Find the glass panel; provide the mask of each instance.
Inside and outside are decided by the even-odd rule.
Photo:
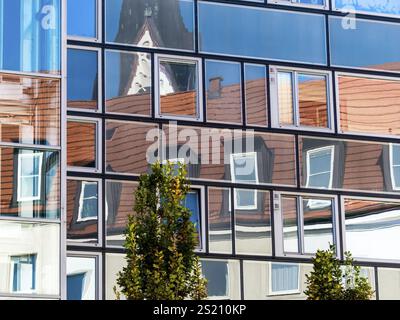
[[[90,181],[67,179],[67,239],[72,242],[95,243],[99,242],[98,241],[98,182],[94,181]]]
[[[286,196],[281,196],[281,211],[283,222],[283,240],[284,252],[298,253],[300,252],[299,243],[298,217],[297,202],[297,198],[293,196],[294,197]]]
[[[68,29],[67,32],[69,36],[74,36],[92,38],[97,38],[97,0],[67,0],[67,25]]]
[[[134,196],[138,183],[132,182],[113,181],[109,180],[106,183],[106,221],[107,235],[106,233],[107,246],[123,246],[125,238],[124,232],[128,221],[128,216],[134,213],[135,196]]]
[[[151,135],[151,130],[158,132],[158,125],[154,124],[148,124],[137,122],[132,122],[114,121],[108,120],[106,124],[106,171],[131,174],[140,174],[148,172],[150,167],[147,158],[147,152],[150,147],[154,147],[155,142],[151,139],[146,141],[147,134]],[[155,149],[159,150],[156,146]]]
[[[325,5],[325,0],[295,0],[292,2],[296,2],[304,4],[317,5],[321,5],[321,6]]]
[[[358,18],[355,20],[346,22],[342,17],[331,17],[329,19],[329,23],[331,50],[331,57],[332,65],[388,71],[400,71],[400,43],[397,41],[387,41],[387,39],[398,39],[400,36],[400,25],[393,23],[377,22],[369,20],[363,20]],[[385,37],[380,36],[385,33]]]
[[[248,201],[244,203],[239,203],[240,206],[236,205],[235,210],[236,251],[236,253],[241,254],[268,255],[272,255],[271,215],[270,208],[270,194],[268,191],[235,189],[234,191],[240,195],[244,194],[251,197],[251,207]]]
[[[298,82],[299,116],[300,126],[306,126],[329,128],[328,119],[327,87],[326,76],[306,74],[298,74]]]
[[[134,45],[146,47],[154,47],[187,50],[194,50],[194,6],[192,0],[119,0],[105,0],[106,20],[106,41],[110,42]]]
[[[335,8],[345,10],[350,8],[357,11],[371,13],[381,14],[400,15],[400,3],[396,0],[387,0],[381,1],[383,0],[335,0]]]
[[[233,182],[248,183],[257,183],[258,179],[257,168],[257,153],[253,152],[247,153],[235,153],[231,154],[231,158],[232,180]]]
[[[199,2],[199,48],[203,52],[267,59],[303,62],[317,64],[326,64],[326,39],[325,20],[323,15],[298,13],[285,11],[237,6],[231,6],[224,4],[214,4],[206,2]]]
[[[248,153],[257,152],[257,160],[258,183],[263,184],[295,185],[295,157],[294,137],[290,135],[254,133],[237,130],[201,128],[197,127],[174,126],[164,125],[163,129],[166,145],[165,149],[166,155],[165,159],[182,158],[188,166],[188,174],[191,179],[195,179],[225,181],[232,181],[231,154]],[[252,179],[249,183],[255,183]]]
[[[121,254],[106,253],[105,270],[105,286],[106,300],[116,300],[116,296],[114,292],[114,287],[117,286],[117,290],[121,290],[117,285],[117,275],[126,265],[125,255]],[[122,294],[121,299],[126,299]]]
[[[61,9],[60,0],[0,0],[0,69],[27,72],[34,72],[54,74],[60,74],[61,40]]]
[[[60,144],[59,138],[60,114],[60,80],[56,79],[36,78],[32,77],[7,74],[0,74],[0,141],[5,142],[59,146]]]
[[[278,93],[279,115],[279,125],[291,125],[295,124],[294,121],[294,112],[293,89],[293,76],[292,72],[278,72]]]
[[[195,234],[196,239],[197,249],[203,249],[203,243],[202,238],[203,230],[201,212],[201,207],[200,190],[196,190],[192,189],[187,194],[184,200],[183,199],[183,204],[191,213],[190,221],[193,223],[196,231],[196,236]]]
[[[96,168],[96,159],[97,129],[97,123],[93,122],[88,122],[68,120],[67,125],[67,162],[68,166],[90,168]]]
[[[399,94],[400,90],[400,81],[377,78],[371,78],[352,76],[338,76],[339,92],[340,118],[341,130],[345,132],[354,132],[383,135],[400,135],[400,98]]]
[[[93,50],[67,49],[68,70],[67,85],[68,86],[67,95],[67,101],[68,108],[73,108],[95,110],[98,108],[98,94],[99,96],[98,87],[98,52]]]
[[[15,222],[0,220],[0,293],[25,294],[60,295],[59,281],[60,255],[59,249],[60,247],[60,228],[59,224],[36,223]]]
[[[26,149],[8,148],[0,148],[0,184],[1,188],[0,197],[0,216],[52,219],[58,219],[60,214],[60,199],[59,186],[60,180],[59,157],[59,153],[50,151],[38,151]]]
[[[333,200],[324,198],[316,198],[302,197],[304,233],[304,253],[309,253],[314,254],[318,249],[323,250],[329,249],[329,244],[334,244],[333,227]]]
[[[151,94],[152,90],[151,85],[152,80],[151,71],[151,59],[150,54],[144,53],[136,53],[106,50],[105,55],[105,72],[106,112],[113,113],[151,116]]]
[[[390,165],[389,144],[385,143],[357,141],[353,140],[346,140],[326,139],[306,137],[300,137],[299,141],[302,183],[302,186],[309,187],[307,173],[307,152],[323,148],[334,147],[334,154],[332,167],[331,182],[329,188],[336,189],[388,192],[398,191],[393,189],[390,173]],[[327,173],[317,176],[319,185],[327,189]]]
[[[246,120],[248,125],[264,126],[268,126],[267,101],[267,89],[266,85],[267,81],[266,76],[266,70],[265,66],[249,64],[245,64],[245,88]]]
[[[207,285],[208,295],[208,299],[228,299],[235,300],[240,299],[240,271],[239,273],[240,266],[238,260],[220,260],[202,259],[201,262],[203,275],[208,281]]]
[[[67,300],[95,300],[97,295],[97,282],[96,257],[67,256]]]
[[[376,259],[381,259],[400,260],[400,254],[397,250],[393,250],[393,244],[400,242],[400,203],[396,202],[385,201],[363,200],[359,199],[345,198],[344,203],[345,214],[346,242],[346,249],[352,252],[353,256],[357,258]]]
[[[239,63],[225,62],[220,61],[206,60],[206,73],[207,109],[207,120],[212,121],[230,123],[242,123],[241,84],[241,69]]]
[[[307,151],[307,168],[308,174],[306,186],[310,187],[321,188],[331,188],[332,184],[332,169],[334,153],[334,146],[328,146]]]
[[[231,218],[230,188],[208,188],[208,202],[209,240],[209,251],[213,253],[225,253],[229,254],[232,253],[232,241]]]
[[[276,263],[257,261],[244,261],[243,264],[244,290],[244,300],[302,300],[306,299],[304,292],[306,289],[306,274],[309,274],[313,268],[311,264],[280,263]]]
[[[378,268],[378,272],[379,298],[381,300],[400,300],[400,269],[388,268]]]
[[[159,92],[160,96],[159,101],[160,115],[169,115],[190,117],[195,118],[199,118],[198,91],[198,66],[196,62],[186,62],[161,60],[159,64]]]

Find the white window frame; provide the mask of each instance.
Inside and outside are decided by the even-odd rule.
[[[332,72],[320,70],[299,68],[293,68],[277,66],[271,66],[269,69],[269,75],[271,98],[271,123],[272,127],[296,130],[302,129],[301,130],[321,132],[334,132],[334,114],[333,105]],[[326,81],[327,116],[327,121],[328,127],[317,127],[301,125],[300,122],[298,94],[299,96],[298,85],[298,74],[302,74],[314,76],[321,76],[325,77]],[[294,124],[280,124],[279,113],[279,91],[278,74],[281,72],[291,73],[292,77],[292,95]]]
[[[96,24],[95,28],[96,30],[96,37],[86,37],[75,35],[68,35],[68,31],[66,31],[67,39],[69,40],[73,40],[91,42],[101,42],[102,38],[102,27],[101,29],[102,23],[102,6],[101,1],[106,1],[104,0],[95,0],[96,4],[96,14],[95,12]],[[68,16],[68,11],[66,7],[65,11]]]
[[[81,189],[79,201],[79,208],[78,213],[77,222],[82,222],[86,221],[97,220],[99,216],[82,217],[82,214],[85,200],[88,200],[88,198],[85,198],[85,192],[86,186],[93,185],[97,185],[97,189],[99,189],[99,186],[98,182],[94,181],[82,181],[81,185]]]
[[[307,150],[306,155],[306,169],[307,173],[306,182],[306,187],[311,188],[328,189],[332,189],[333,177],[334,162],[335,150],[335,146],[333,145],[328,145],[330,146],[326,146],[314,149]],[[316,175],[316,174],[311,175],[310,172],[310,159],[313,154],[326,150],[330,150],[330,171],[319,172],[318,174],[325,173],[330,173],[330,177],[328,187],[310,187],[309,185],[310,177]]]
[[[394,174],[394,167],[400,167],[400,165],[394,165],[393,162],[393,149],[394,145],[393,143],[389,143],[389,156],[390,168],[390,172],[391,182],[393,190],[400,190],[400,185],[396,185],[396,182]],[[400,145],[396,144],[399,148],[400,148]]]
[[[300,285],[301,274],[300,271],[301,266],[300,264],[292,263],[274,262],[270,262],[272,263],[269,263],[269,281],[268,292],[268,296],[274,296],[301,294]],[[273,264],[289,265],[293,265],[294,264],[298,266],[297,281],[297,288],[292,290],[287,290],[273,291],[272,286],[272,273],[273,267],[272,269]]]
[[[18,162],[17,195],[17,201],[19,202],[40,200],[41,198],[42,176],[43,156],[43,152],[21,153],[21,150],[18,154]],[[37,175],[27,176],[25,177],[34,177],[38,176],[38,185],[37,183],[38,191],[38,195],[28,197],[22,196],[22,186],[23,178],[26,176],[22,176],[22,162],[23,158],[31,158],[33,161],[33,158],[39,158],[39,171]]]
[[[35,289],[25,290],[14,291],[13,289],[14,273],[14,267],[13,258],[19,257],[23,257],[33,255],[35,255],[37,260],[37,254],[35,253],[25,253],[27,254],[23,254],[13,255],[9,256],[10,273],[9,276],[9,284],[10,292],[13,294],[34,294],[36,291],[36,287]],[[37,272],[37,265],[35,261],[35,266]],[[37,282],[37,279],[35,279],[35,282]],[[36,276],[36,272],[34,275]]]
[[[102,297],[102,288],[103,290],[102,283],[101,278],[100,278],[102,274],[102,257],[101,253],[86,252],[78,251],[68,251],[67,254],[67,259],[68,257],[77,258],[94,258],[95,260],[95,292],[95,299],[99,301]],[[64,276],[68,276],[67,271],[66,269],[66,275]]]
[[[202,122],[203,120],[203,91],[202,60],[201,58],[174,56],[176,55],[166,55],[154,54],[154,83],[155,117],[158,118],[178,120],[184,120]],[[181,64],[195,65],[196,67],[197,84],[196,95],[196,100],[197,114],[195,117],[182,115],[166,114],[161,114],[160,82],[160,62],[182,63]]]
[[[68,166],[67,169],[68,171],[85,172],[90,172],[97,173],[101,172],[102,163],[101,158],[102,160],[102,120],[93,118],[77,117],[67,116],[67,125],[69,121],[74,122],[88,123],[95,124],[96,135],[95,140],[95,168],[88,168],[76,166]],[[67,143],[68,145],[68,140]]]
[[[313,4],[309,4],[301,3],[297,2],[297,0],[267,0],[267,2],[272,4],[283,5],[301,7],[310,8],[328,10],[329,8],[329,0],[324,0],[324,5]]]
[[[339,259],[341,251],[339,240],[340,238],[339,228],[339,214],[338,210],[339,206],[337,195],[331,195],[311,193],[280,192],[279,192],[274,192],[273,196],[274,208],[274,214],[276,218],[274,219],[275,241],[275,252],[277,256],[284,257],[313,257],[315,253],[309,253],[305,251],[304,244],[304,221],[303,198],[312,198],[325,199],[332,202],[332,229],[333,241],[336,247],[336,255]],[[298,244],[299,245],[298,252],[285,252],[284,247],[283,222],[283,216],[281,200],[283,196],[295,197],[296,199],[297,216],[298,220],[297,222]]]
[[[234,200],[235,210],[253,210],[257,209],[257,190],[249,190],[245,189],[235,188],[234,193]],[[242,158],[246,158],[250,157],[254,159],[255,169],[255,183],[257,186],[259,182],[258,173],[258,161],[257,152],[246,152],[244,153],[231,153],[230,156],[230,162],[231,178],[233,183],[237,182],[237,180],[235,174],[235,167],[234,169],[235,161],[236,159],[242,157]],[[248,192],[253,191],[254,195],[254,205],[250,206],[240,206],[238,203],[238,193],[242,190],[244,190]],[[240,179],[239,182],[240,184]]]
[[[98,74],[97,81],[98,91],[97,108],[95,109],[76,108],[68,107],[68,80],[66,80],[66,84],[65,84],[67,92],[66,97],[66,104],[67,110],[84,112],[89,113],[102,113],[102,81],[101,81],[103,73],[102,66],[102,61],[101,48],[88,47],[82,46],[72,45],[68,45],[67,48],[66,57],[68,54],[68,49],[72,49],[84,51],[93,51],[97,52],[97,70]],[[66,74],[67,79],[69,78]],[[67,71],[65,73],[67,74]]]
[[[65,237],[68,245],[74,246],[85,247],[101,247],[103,242],[103,222],[102,205],[101,205],[103,197],[102,186],[102,180],[97,178],[73,177],[67,177],[67,181],[88,182],[98,182],[98,214],[96,218],[97,222],[98,237],[97,239],[93,238],[96,242],[90,243],[81,242],[78,240],[72,240],[67,238],[67,234]],[[78,208],[78,214],[76,222],[84,222],[82,221],[78,221],[79,214],[80,208]],[[82,195],[82,191],[79,197],[79,204],[81,208],[80,199]],[[88,220],[95,220],[94,218]]]

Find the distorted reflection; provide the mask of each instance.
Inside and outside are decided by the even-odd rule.
[[[96,168],[97,161],[96,157],[97,135],[97,126],[96,122],[90,122],[67,120],[67,162],[68,166],[86,168]]]
[[[67,259],[67,300],[96,300],[97,282],[97,271],[96,269],[97,261],[96,257],[68,256]]]
[[[263,126],[267,126],[268,122],[267,99],[267,90],[266,67],[261,65],[247,64],[247,62],[244,66],[245,86],[245,94],[246,116],[246,120],[247,124],[252,125]]]

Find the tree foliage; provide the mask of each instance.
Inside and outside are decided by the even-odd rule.
[[[354,262],[350,252],[346,252],[344,264],[340,263],[335,254],[335,246],[331,245],[328,250],[318,250],[313,260],[313,271],[308,275],[306,275],[306,279],[307,288],[305,292],[308,300],[367,300],[371,299],[374,293],[366,277],[361,276],[359,266],[354,266]]]
[[[127,299],[138,300],[146,299],[153,300],[164,300],[203,299],[207,296],[206,287],[206,280],[202,277],[199,259],[194,251],[196,244],[196,231],[194,225],[190,220],[191,212],[182,204],[190,187],[186,175],[186,169],[184,165],[168,163],[164,164],[156,163],[152,165],[152,173],[141,175],[138,189],[135,194],[135,214],[130,216],[126,230],[126,238],[124,246],[127,253],[126,260],[127,264],[118,274],[117,283],[120,288],[120,293],[114,288],[118,298],[122,293]]]

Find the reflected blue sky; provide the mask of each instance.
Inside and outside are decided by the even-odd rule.
[[[105,66],[106,82],[106,99],[110,99],[115,97],[119,95],[120,79],[120,69],[121,57],[122,53],[117,52],[107,51],[106,54]],[[129,53],[124,53],[127,54]]]
[[[395,62],[400,63],[400,24],[374,22],[356,19],[356,29],[344,29],[342,26],[342,18],[330,17],[330,30],[331,52],[332,65],[336,65],[352,67],[361,67],[366,68],[374,66],[374,69],[383,69],[382,65]],[[400,64],[397,68],[398,71],[400,68]]]
[[[266,69],[264,66],[258,65],[254,65],[246,64],[245,67],[245,80],[248,81],[255,80],[259,79],[266,78]]]
[[[235,6],[230,6],[199,2],[199,8],[200,50],[204,52],[244,56],[271,59],[321,64],[326,64],[326,57],[325,24],[323,16],[280,11],[276,10],[265,10]]]
[[[67,0],[67,15],[68,19],[67,23],[68,29],[68,35],[96,38],[96,0]]]
[[[217,61],[206,61],[206,88],[208,91],[210,79],[218,77],[223,77],[222,85],[225,86],[240,83],[240,64],[236,63]]]
[[[369,12],[373,13],[396,14],[396,15],[400,14],[400,0],[335,0],[335,5],[337,9],[342,9],[346,7],[352,7],[356,10]]]

